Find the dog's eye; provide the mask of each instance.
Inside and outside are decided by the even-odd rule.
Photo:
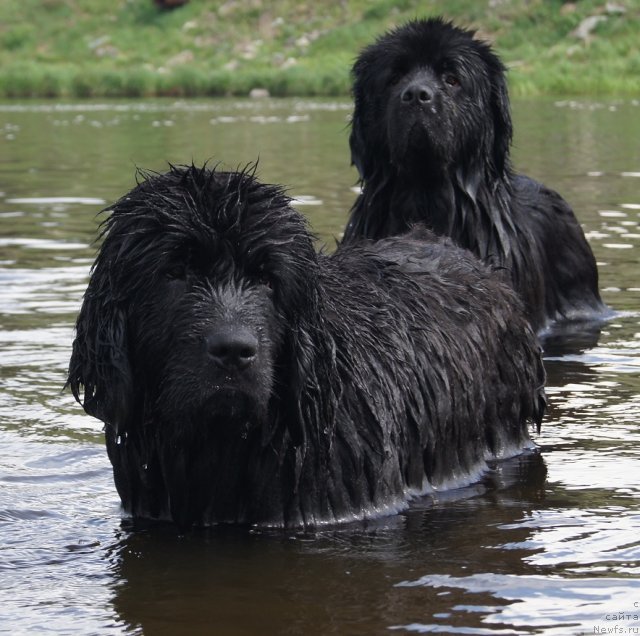
[[[273,286],[273,285],[271,280],[263,271],[258,277],[258,283],[272,290]]]
[[[272,283],[272,279],[269,273],[264,266],[260,266],[255,274],[254,279],[257,284],[264,286],[272,290],[273,285]]]
[[[459,81],[458,77],[450,73],[448,73],[444,75],[444,81],[450,86],[455,87],[460,85],[460,81]]]
[[[390,70],[387,80],[388,85],[393,86],[405,78],[408,73],[411,67],[403,61],[398,61]]]

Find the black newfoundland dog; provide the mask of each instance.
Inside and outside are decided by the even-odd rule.
[[[451,237],[458,245],[469,249],[484,261],[503,269],[524,302],[526,311],[536,331],[554,321],[602,318],[607,311],[598,292],[598,274],[595,259],[572,209],[557,193],[527,177],[513,174],[509,161],[512,126],[504,67],[488,45],[474,38],[474,34],[439,19],[416,20],[388,33],[361,53],[353,68],[355,105],[350,138],[352,160],[359,172],[363,189],[352,210],[343,241],[347,243],[363,237],[377,239],[400,234],[420,220],[438,234]]]
[[[544,408],[544,374],[538,345],[513,292],[472,255],[422,229],[405,236],[342,248],[332,256],[317,254],[305,222],[278,186],[259,184],[252,171],[228,172],[191,167],[174,167],[166,174],[143,174],[144,180],[113,206],[77,322],[67,384],[88,413],[106,422],[106,445],[124,510],[134,516],[174,520],[181,528],[219,522],[281,526],[309,526],[377,516],[400,510],[413,497],[478,479],[488,459],[516,453],[529,446],[528,423],[539,424]]]

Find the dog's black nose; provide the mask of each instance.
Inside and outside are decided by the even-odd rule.
[[[426,82],[418,81],[414,81],[404,88],[404,89],[401,93],[401,101],[407,105],[412,104],[423,105],[429,103],[433,98],[433,89]]]
[[[227,330],[222,330],[211,333],[206,337],[206,343],[207,351],[217,364],[224,367],[228,367],[245,368],[253,362],[257,354],[258,348],[258,340],[251,332],[245,329],[231,329]]]

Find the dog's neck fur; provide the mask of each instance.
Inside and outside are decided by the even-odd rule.
[[[382,177],[375,175],[363,181],[363,192],[356,201],[352,209],[352,216],[345,233],[345,241],[349,242],[357,237],[377,239],[406,232],[415,223],[423,223],[439,235],[451,237],[456,243],[476,253],[480,258],[497,266],[505,266],[509,261],[511,246],[515,243],[509,238],[515,234],[508,207],[510,182],[510,171],[502,178],[490,175],[481,180],[476,178],[477,171],[469,170],[446,171],[434,177],[428,173],[408,174],[398,170],[394,175]]]

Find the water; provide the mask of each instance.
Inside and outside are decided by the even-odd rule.
[[[612,102],[541,100],[515,102],[514,165],[560,190],[575,208],[598,258],[605,301],[622,312],[605,327],[596,346],[547,353],[549,412],[537,441],[542,453],[507,462],[478,485],[415,504],[408,512],[373,523],[308,533],[210,528],[180,538],[172,528],[130,522],[122,518],[98,422],[86,416],[62,388],[73,335],[73,324],[93,256],[99,210],[133,186],[135,166],[164,171],[167,163],[222,161],[230,169],[258,159],[261,179],[287,184],[318,235],[330,248],[344,225],[357,175],[348,164],[348,102],[290,101],[233,101],[78,103],[0,103],[0,633],[112,634],[378,634],[389,633],[518,634],[640,633],[640,103],[630,101]]]

